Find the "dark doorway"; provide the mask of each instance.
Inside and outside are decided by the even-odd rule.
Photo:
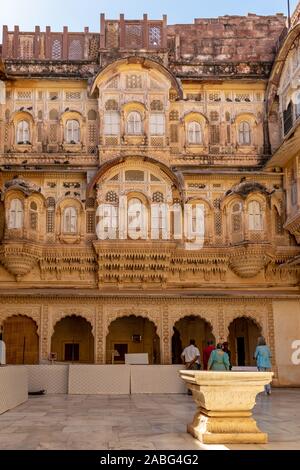
[[[245,341],[244,337],[237,337],[237,350],[238,362],[238,366],[245,366]]]
[[[65,361],[79,361],[79,344],[77,343],[68,343],[70,344],[65,344]]]
[[[114,350],[118,352],[118,356],[116,353],[114,356],[114,361],[117,362],[125,362],[125,354],[129,353],[128,352],[128,344],[121,343],[119,344],[114,344]]]

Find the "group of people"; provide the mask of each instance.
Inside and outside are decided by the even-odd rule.
[[[228,342],[218,343],[215,348],[213,341],[208,341],[206,348],[203,351],[203,360],[204,370],[231,370],[231,364],[230,360],[231,354],[228,348]],[[196,345],[195,340],[191,339],[190,341],[190,345],[183,350],[181,356],[185,364],[187,369],[200,370],[201,368],[200,351]]]
[[[203,365],[204,370],[219,371],[229,371],[232,369],[231,360],[231,353],[228,347],[228,342],[218,343],[215,348],[214,341],[210,340],[207,344],[203,351]],[[271,370],[271,357],[272,357],[270,349],[266,344],[264,337],[260,336],[258,341],[254,356],[259,371],[267,371]],[[195,340],[191,339],[190,341],[190,345],[183,350],[181,357],[187,369],[196,370],[200,370],[201,368],[200,352],[196,344]],[[271,387],[269,383],[265,388],[266,394],[271,395]]]

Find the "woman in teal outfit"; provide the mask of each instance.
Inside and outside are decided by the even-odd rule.
[[[230,369],[230,365],[229,358],[228,354],[222,350],[222,344],[218,343],[216,349],[212,351],[208,362],[208,370],[215,371],[227,371]]]
[[[271,352],[269,348],[266,344],[265,338],[261,336],[261,337],[258,338],[258,344],[255,351],[254,358],[255,358],[257,363],[257,367],[259,371],[270,371],[272,366],[271,363],[271,356],[272,358]],[[272,385],[269,384],[265,385],[265,393],[269,395],[271,394],[271,386]]]

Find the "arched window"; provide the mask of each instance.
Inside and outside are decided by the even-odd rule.
[[[23,227],[23,207],[22,203],[20,199],[13,199],[11,202],[10,206],[9,215],[9,228],[12,229],[19,229]]]
[[[201,125],[197,122],[193,121],[188,124],[188,143],[191,144],[201,144],[202,140],[202,138]]]
[[[78,121],[76,120],[68,120],[66,124],[66,142],[71,144],[75,144],[80,142],[80,126]]]
[[[141,114],[138,112],[134,111],[129,113],[127,120],[127,134],[132,135],[138,135],[142,134],[142,123]]]
[[[29,216],[30,228],[33,230],[37,230],[38,222],[38,209],[37,205],[35,201],[32,201],[30,204],[30,218]]]
[[[119,135],[120,133],[120,116],[118,112],[117,112],[111,111],[113,112],[106,112],[104,116],[104,134],[107,135]]]
[[[240,123],[239,128],[239,144],[242,145],[250,145],[251,143],[251,132],[250,125],[248,122],[244,121]]]
[[[17,140],[17,144],[28,144],[30,141],[30,129],[28,121],[23,120],[17,123],[17,134],[16,138]]]
[[[260,203],[256,201],[252,201],[251,203],[250,201],[248,208],[249,226],[249,230],[254,231],[259,231],[263,229],[263,221],[261,207]]]
[[[129,237],[133,239],[146,238],[147,216],[147,209],[139,198],[131,198],[128,203],[128,231]]]
[[[150,134],[153,135],[157,136],[158,135],[164,135],[165,131],[165,118],[163,114],[151,114],[150,117]]]
[[[66,207],[63,213],[63,232],[72,234],[77,233],[77,212],[75,208],[73,207]]]

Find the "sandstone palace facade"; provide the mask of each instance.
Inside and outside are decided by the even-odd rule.
[[[195,19],[194,24],[168,25],[167,18],[152,21],[145,14],[142,20],[108,20],[101,14],[100,33],[82,32],[53,32],[49,26],[45,31],[24,32],[4,26],[0,61],[0,320],[7,349],[7,363],[45,363],[53,352],[57,361],[88,363],[122,363],[126,352],[148,352],[152,364],[179,363],[181,350],[193,337],[202,351],[208,339],[228,340],[234,365],[254,365],[253,354],[258,336],[263,333],[272,351],[276,385],[300,385],[299,345],[300,337],[300,35],[299,10],[287,29],[285,16],[228,16],[211,19]],[[195,245],[183,230],[180,237],[174,235],[178,225],[195,231],[199,220],[204,228],[202,246]],[[128,229],[133,219],[140,219],[141,225],[132,232]]]

